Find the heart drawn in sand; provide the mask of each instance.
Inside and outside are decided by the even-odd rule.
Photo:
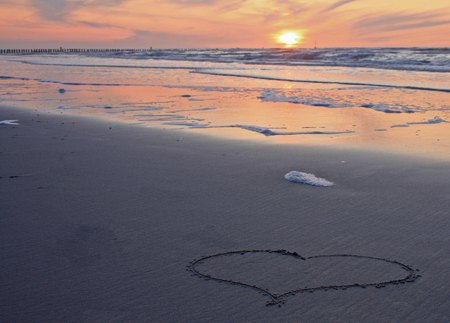
[[[381,258],[357,255],[341,254],[304,257],[295,252],[291,252],[282,249],[278,250],[250,250],[232,251],[201,257],[190,262],[186,269],[201,278],[216,281],[253,289],[270,298],[266,305],[283,305],[286,297],[300,293],[310,293],[315,291],[338,290],[344,290],[350,288],[365,288],[370,286],[381,288],[390,285],[395,285],[413,282],[419,277],[418,270],[397,261]]]

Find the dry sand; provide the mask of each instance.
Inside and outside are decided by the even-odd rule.
[[[286,146],[213,138],[186,131],[156,129],[78,116],[57,116],[24,109],[1,107],[0,120],[18,119],[20,126],[0,125],[0,322],[449,322],[450,316],[448,277],[450,273],[450,167],[447,161],[436,161],[335,147],[331,148],[296,145]],[[240,250],[272,250],[285,249],[305,257],[345,254],[395,260],[412,268],[421,276],[416,281],[377,287],[319,290],[288,296],[282,306],[264,306],[271,299],[252,288],[197,277],[185,267],[199,257]],[[281,293],[304,287],[373,283],[394,280],[406,273],[401,267],[369,258],[312,258],[304,260],[280,254],[244,253],[210,259],[197,267],[210,275],[251,284]],[[337,184],[331,187],[316,187],[287,181],[283,176],[293,170],[311,173]]]

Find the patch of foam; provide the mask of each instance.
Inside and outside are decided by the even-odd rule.
[[[19,125],[19,123],[16,123],[20,120],[2,120],[4,121],[0,121],[0,125]]]
[[[171,125],[186,126],[188,126],[194,128],[207,128],[208,126],[208,124],[201,124],[194,122],[167,122],[163,124]]]
[[[374,110],[386,113],[413,113],[416,111],[411,110],[408,108],[403,108],[402,110],[398,110],[398,108],[393,108],[395,107],[373,104],[365,104],[360,106],[364,108],[369,108]]]
[[[334,185],[334,183],[327,180],[323,178],[317,177],[313,174],[295,171],[291,171],[285,175],[285,178],[289,181],[304,184],[315,186],[325,187],[329,187]]]
[[[205,111],[214,110],[218,108],[210,107],[208,108],[191,109],[187,110],[178,110],[168,111],[170,113],[187,112],[194,111]]]
[[[29,101],[27,100],[18,100],[14,98],[0,98],[0,101]]]
[[[115,113],[123,113],[127,112],[142,111],[153,111],[165,109],[165,107],[162,107],[157,106],[153,107],[139,108],[132,109],[120,110],[112,111],[108,111],[106,112],[112,114]]]
[[[298,104],[302,104],[312,106],[317,106],[333,108],[348,107],[350,106],[346,103],[342,102],[338,102],[330,98],[323,98],[319,100],[318,99],[308,98],[310,99],[301,98],[298,96],[291,96],[287,97],[284,93],[280,93],[279,91],[269,90],[265,90],[260,96],[256,97],[264,102],[284,102]]]
[[[407,122],[408,125],[415,124],[435,124],[444,122],[448,122],[447,121],[440,118],[436,116],[435,117],[435,118],[427,120],[429,121],[417,122]]]
[[[309,135],[309,134],[313,135],[315,134],[320,135],[324,135],[345,134],[354,133],[355,131],[346,130],[344,131],[313,131],[291,132],[285,132],[277,131],[264,127],[257,126],[251,125],[231,125],[215,126],[203,125],[199,127],[195,125],[191,127],[204,128],[239,128],[255,132],[262,134],[266,136],[287,135]],[[144,119],[138,121],[170,121],[171,119],[175,119],[178,117],[173,117],[171,118],[166,118]],[[172,125],[182,125],[191,126],[189,123],[185,124],[181,124],[177,122],[167,122],[163,124]],[[190,120],[204,121],[204,119],[187,119]],[[186,117],[180,116],[181,119]]]
[[[136,116],[143,117],[141,116],[148,117],[172,117],[177,118],[184,117],[184,116],[173,114],[136,114],[132,116]]]
[[[286,93],[279,90],[267,89],[256,98],[263,100],[263,102],[282,102],[312,106],[332,108],[358,107],[367,108],[377,111],[387,113],[413,113],[423,109],[424,108],[413,106],[413,107],[396,104],[383,103],[383,104],[363,103],[343,97],[326,97],[326,94],[320,97],[312,96],[311,94],[299,92],[290,91]]]
[[[72,82],[62,81],[50,79],[36,79],[23,77],[5,76],[0,76],[0,79],[11,79],[16,80],[31,81],[35,81],[45,83],[52,83],[66,85],[81,85],[102,86],[146,86],[146,84],[138,84],[116,83],[92,83]]]
[[[155,101],[153,102],[128,102],[120,103],[120,105],[135,106],[147,107],[147,104],[157,104],[168,103],[179,102],[177,101]]]
[[[186,119],[186,117],[184,116],[178,115],[177,116],[167,117],[157,118],[143,119],[138,120],[140,121],[168,121],[178,119]]]
[[[271,129],[264,127],[249,125],[231,125],[227,126],[221,126],[224,127],[234,127],[243,128],[241,129],[257,132],[263,134],[267,136],[284,135],[294,135],[315,134],[341,134],[354,133],[354,131],[348,131],[350,130],[336,132],[334,131],[317,131],[295,132],[285,132],[275,131]]]
[[[60,106],[56,108],[59,109],[68,110],[71,109],[80,109],[80,107],[74,106]]]
[[[397,125],[392,125],[391,128],[400,127],[409,127],[409,125],[407,124],[399,124]]]

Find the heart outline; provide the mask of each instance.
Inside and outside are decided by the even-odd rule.
[[[284,249],[272,250],[250,250],[230,251],[207,256],[203,256],[199,259],[192,260],[187,266],[186,270],[201,278],[208,280],[213,280],[256,290],[271,299],[266,304],[266,306],[275,305],[280,306],[285,303],[284,298],[298,293],[311,292],[330,289],[339,290],[344,290],[348,288],[365,288],[371,286],[378,288],[386,287],[388,285],[395,285],[414,282],[421,276],[417,274],[419,270],[415,269],[411,266],[392,260],[385,258],[346,254],[322,255],[304,257],[295,252],[291,252]],[[236,254],[243,255],[247,253],[277,253],[282,255],[291,256],[304,261],[309,259],[320,258],[345,257],[368,259],[382,261],[396,265],[408,273],[404,278],[374,283],[361,283],[338,285],[331,285],[316,287],[308,287],[295,289],[281,294],[271,293],[266,289],[256,285],[252,285],[242,282],[212,276],[206,273],[203,273],[196,268],[197,265],[208,259]]]

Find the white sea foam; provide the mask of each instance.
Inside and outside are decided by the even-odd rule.
[[[168,121],[178,119],[186,119],[186,117],[184,116],[178,115],[177,116],[167,117],[155,118],[143,119],[138,120],[140,121]]]
[[[172,100],[170,101],[163,101],[145,102],[128,102],[120,103],[120,105],[123,105],[137,107],[149,107],[146,105],[153,104],[157,104],[168,103],[179,102],[177,101]]]
[[[435,116],[435,118],[427,120],[429,121],[417,122],[408,122],[406,123],[410,125],[417,124],[435,124],[444,122],[448,122],[447,121],[442,119],[437,116]]]
[[[123,110],[107,111],[107,113],[123,113],[127,112],[144,111],[152,111],[165,109],[165,107],[158,107],[154,106],[156,107],[138,108],[136,108]]]
[[[19,101],[15,98],[0,98],[0,101]]]
[[[285,132],[274,130],[269,128],[251,125],[230,125],[216,126],[202,125],[201,128],[239,128],[250,131],[256,132],[262,134],[266,136],[287,135],[324,135],[343,134],[347,134],[354,133],[354,131],[344,130],[346,131],[312,131],[290,132]],[[190,122],[183,123],[175,122],[167,122],[163,124],[174,125],[184,125],[194,127],[199,127],[195,123],[191,125]],[[162,121],[169,120],[172,118],[162,118],[158,119],[143,119],[138,121]],[[205,119],[188,119],[191,120],[203,121]]]
[[[75,109],[80,109],[80,107],[76,106],[60,106],[56,108],[59,109],[66,110]]]
[[[202,108],[190,110],[193,111],[203,111],[214,110],[217,108],[213,107],[209,107],[205,108]]]
[[[267,89],[258,96],[257,98],[262,100],[264,102],[285,102],[289,103],[332,108],[357,107],[369,108],[378,111],[386,113],[413,113],[422,108],[418,107],[401,106],[392,104],[377,104],[369,103],[361,104],[360,102],[347,100],[349,98],[335,97],[331,98],[326,96],[326,93],[321,97],[312,96],[308,93],[303,93],[300,91],[292,91],[286,92],[279,90]]]
[[[285,93],[279,91],[271,90],[267,90],[262,93],[257,97],[264,102],[284,102],[297,104],[301,104],[313,106],[320,106],[334,108],[343,107],[347,107],[351,106],[343,102],[337,102],[330,98],[321,98],[320,100],[316,99],[308,99],[303,97],[295,96],[291,96],[287,97]]]
[[[257,126],[251,125],[230,125],[228,126],[220,126],[223,127],[236,127],[251,131],[257,132],[263,134],[267,136],[284,135],[295,135],[316,134],[343,134],[354,133],[354,131],[344,130],[346,131],[317,131],[295,132],[283,132],[277,131],[264,127]]]
[[[18,121],[20,120],[2,120],[4,121],[0,121],[0,125],[19,125]]]
[[[163,124],[171,125],[186,126],[194,128],[207,128],[208,126],[208,124],[201,124],[194,122],[166,122]]]
[[[292,182],[298,182],[296,183],[306,184],[314,186],[328,187],[334,185],[334,183],[327,180],[323,178],[317,177],[313,174],[295,171],[291,171],[285,175],[286,179]]]
[[[81,85],[102,86],[150,86],[147,84],[139,84],[117,83],[93,83],[85,82],[87,83],[79,82],[74,82],[55,80],[51,79],[29,78],[24,77],[4,76],[0,76],[0,79],[9,79],[27,81],[35,81],[43,83],[52,83],[66,85],[76,85],[74,86]],[[51,65],[53,64],[48,64]]]
[[[401,107],[385,105],[373,104],[364,104],[360,107],[369,108],[378,111],[388,113],[414,113],[415,111],[408,107]]]
[[[184,116],[173,114],[136,114],[132,116],[136,116],[143,117],[141,116],[150,117],[173,117],[177,118],[184,117]]]

